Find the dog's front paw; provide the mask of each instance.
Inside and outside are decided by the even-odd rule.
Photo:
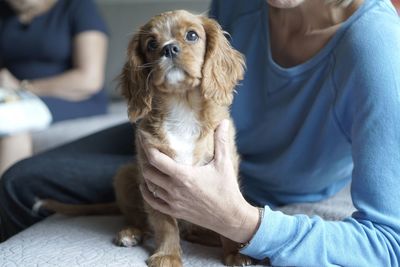
[[[252,258],[249,257],[241,254],[239,253],[232,253],[225,256],[224,261],[224,265],[229,266],[246,266],[251,265],[254,263]]]
[[[181,257],[178,255],[173,254],[171,255],[162,255],[157,253],[153,255],[147,260],[147,265],[150,267],[183,267]]]
[[[138,229],[133,227],[129,227],[122,230],[118,233],[114,241],[116,245],[126,247],[131,247],[135,246],[141,242],[142,238],[142,231]]]

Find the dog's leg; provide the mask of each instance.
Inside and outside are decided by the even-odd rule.
[[[220,235],[208,229],[195,225],[185,222],[181,221],[179,225],[179,228],[181,232],[181,237],[186,241],[190,242],[204,245],[208,246],[221,247],[221,242]]]
[[[149,267],[180,267],[182,266],[180,242],[178,225],[177,220],[171,217],[156,211],[152,210],[149,214],[148,218],[153,228],[156,245],[156,250],[154,254],[148,259],[147,263]]]
[[[222,236],[221,237],[221,241],[223,249],[223,256],[224,264],[227,266],[243,266],[252,265],[253,263],[253,259],[245,255],[240,254],[239,252],[239,248],[238,243],[235,242]]]

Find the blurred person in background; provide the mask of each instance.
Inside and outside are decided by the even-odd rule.
[[[53,117],[53,122],[80,117],[102,114],[106,112],[107,103],[103,86],[107,47],[108,41],[106,25],[92,0],[6,0],[0,2],[0,87],[18,90],[27,90],[40,97],[49,109]],[[32,154],[32,144],[30,134],[26,132],[21,132],[0,137],[0,174],[15,162]]]

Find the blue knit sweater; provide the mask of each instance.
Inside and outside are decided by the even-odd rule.
[[[342,25],[326,46],[307,62],[290,68],[283,68],[272,60],[269,43],[268,6],[265,0],[216,0],[212,2],[211,13],[231,35],[232,44],[247,57],[247,73],[232,106],[232,113],[237,129],[237,145],[242,158],[240,171],[244,195],[251,203],[265,207],[265,215],[258,230],[248,246],[241,252],[256,258],[269,257],[273,265],[288,266],[399,266],[400,261],[400,20],[389,0],[365,0],[361,7]],[[296,202],[318,201],[333,195],[351,181],[352,200],[357,210],[351,217],[339,222],[327,222],[318,217],[289,216],[273,210],[276,206]]]

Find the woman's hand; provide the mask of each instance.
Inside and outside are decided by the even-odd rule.
[[[0,87],[3,87],[9,89],[13,89],[15,90],[20,89],[20,81],[17,79],[15,77],[8,69],[4,68],[0,70]]]
[[[240,191],[231,158],[228,134],[229,122],[225,119],[215,132],[215,152],[214,159],[208,164],[204,166],[190,166],[179,164],[169,157],[158,150],[149,146],[144,139],[140,137],[141,142],[149,163],[144,169],[143,174],[148,187],[142,185],[141,190],[145,200],[150,206],[159,211],[177,218],[185,220],[212,230],[236,242],[246,242],[251,238],[258,224],[259,214],[257,209],[246,202]]]

